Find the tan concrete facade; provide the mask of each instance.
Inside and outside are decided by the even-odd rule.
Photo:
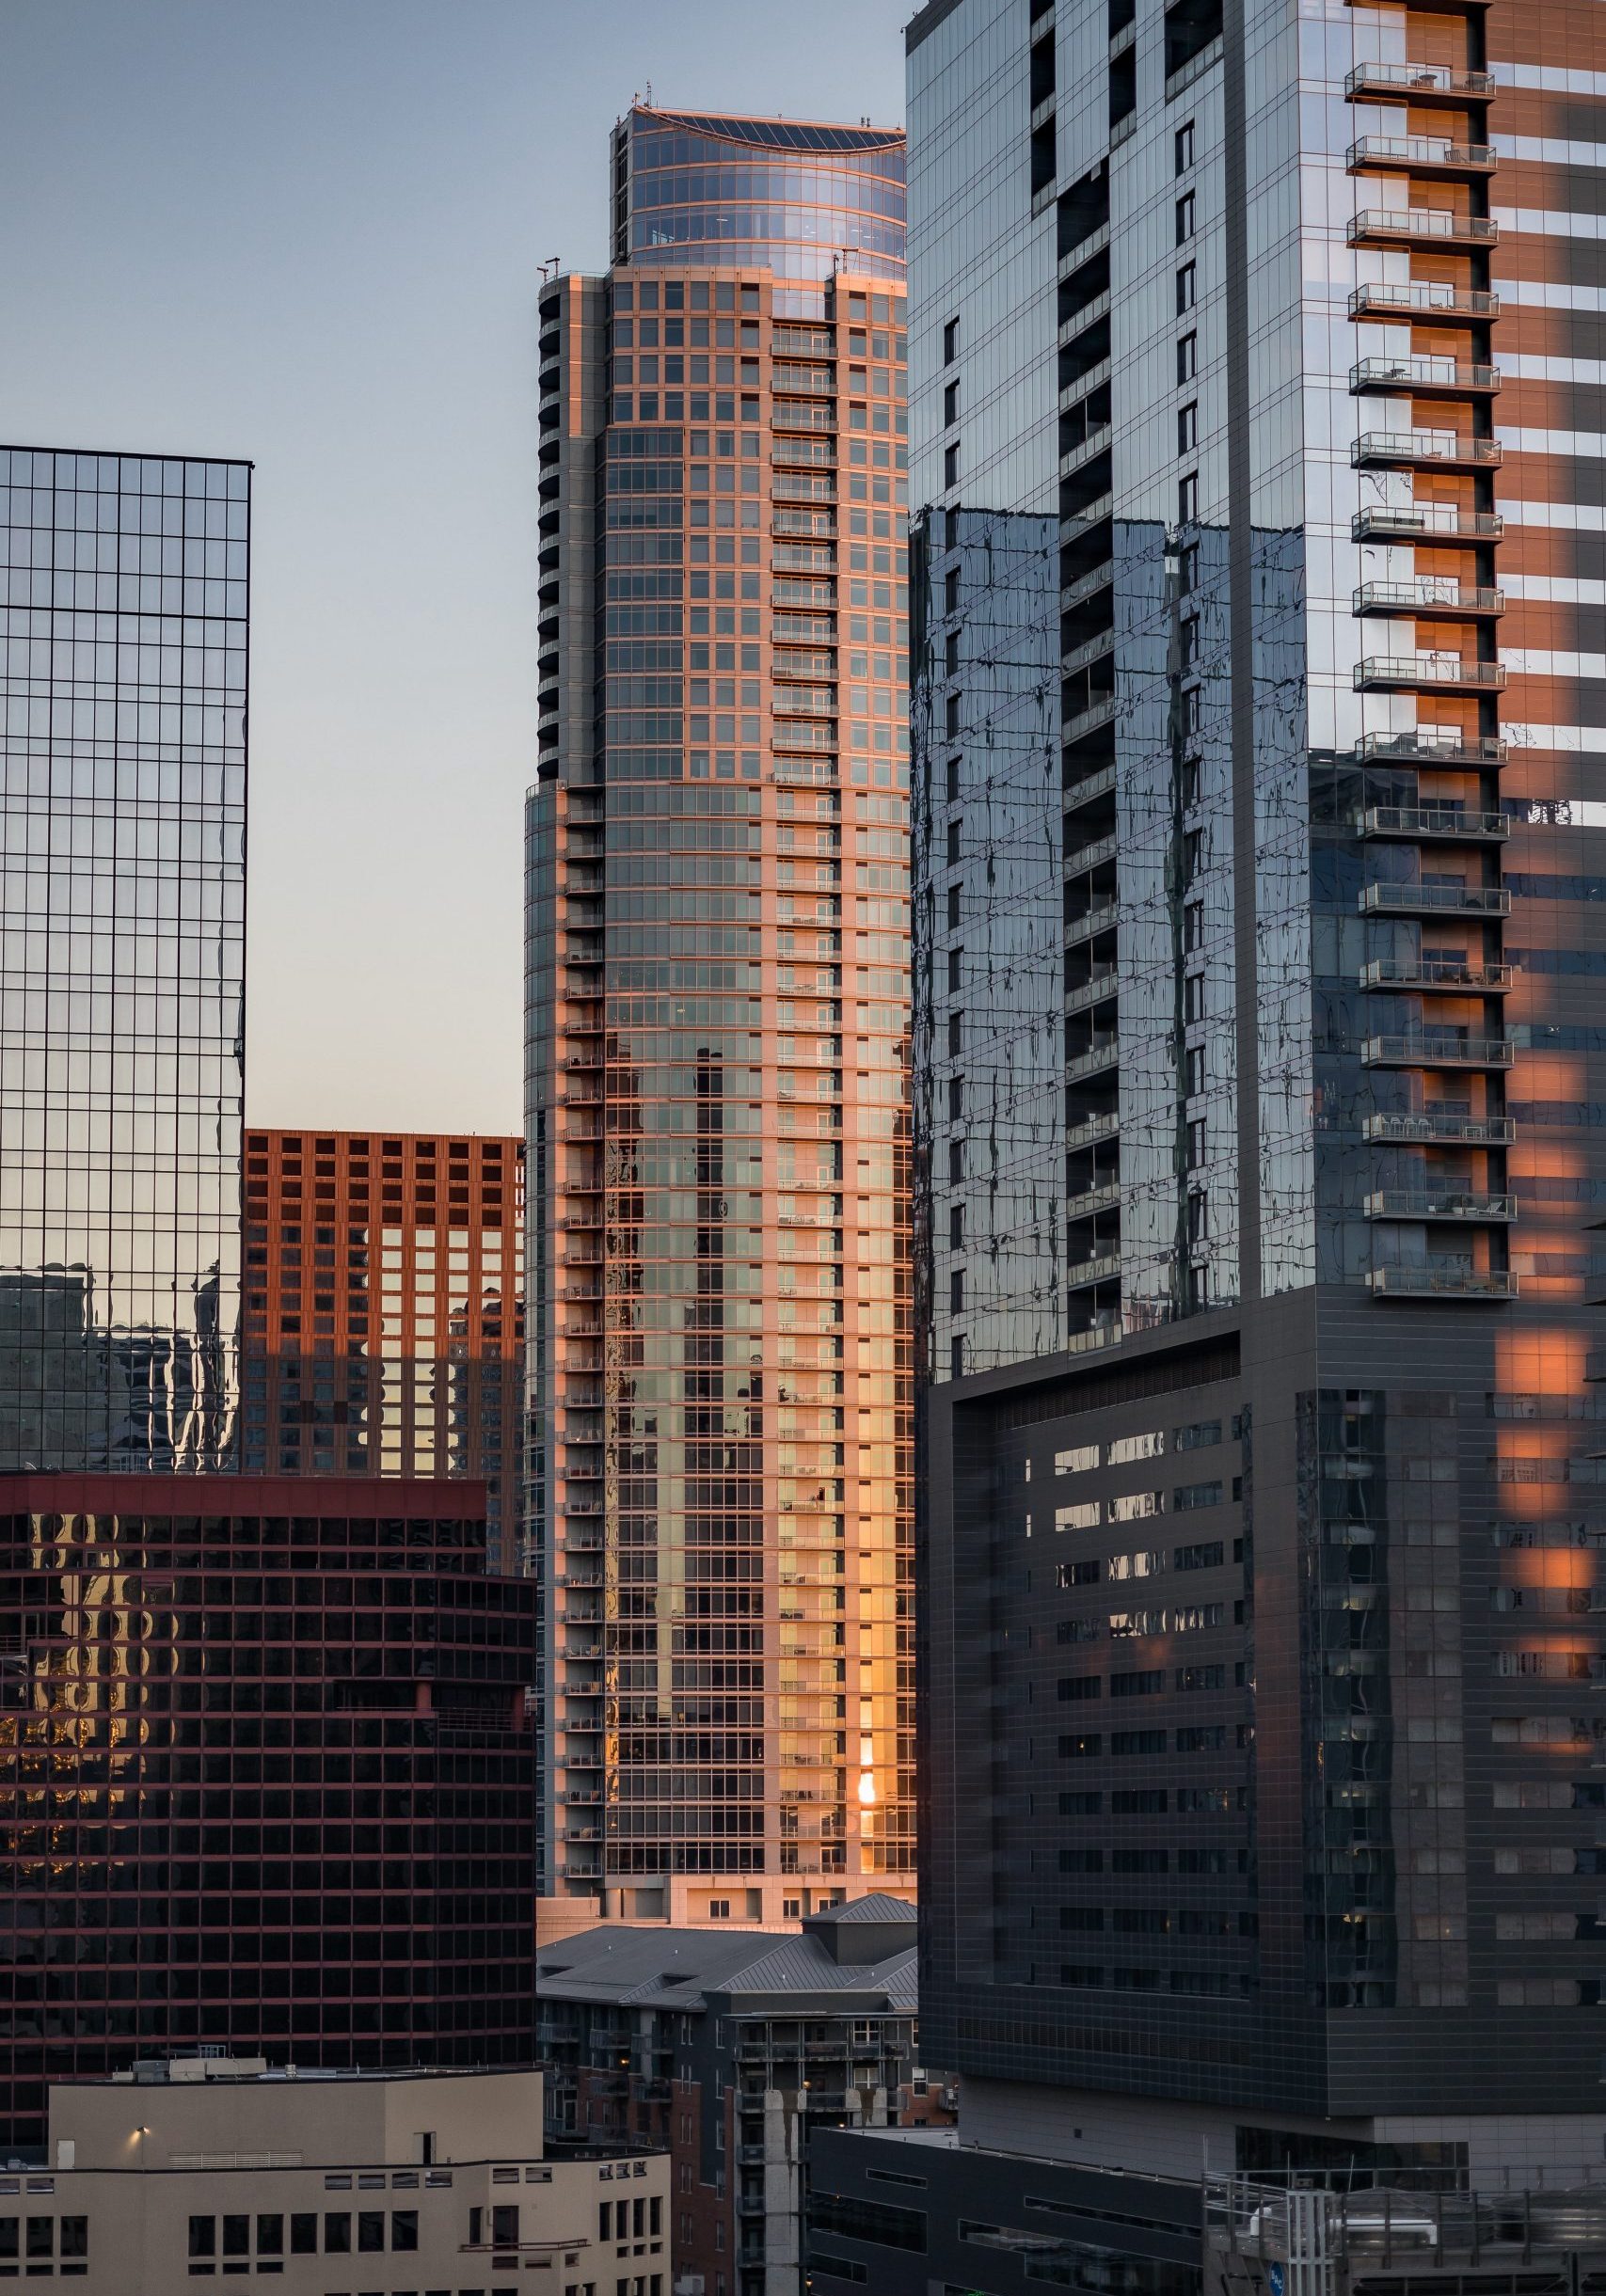
[[[162,2296],[199,2278],[270,2280],[288,2296],[493,2296],[538,2288],[544,2296],[669,2296],[668,2156],[543,2159],[541,2075],[533,2071],[310,2076],[254,2060],[194,2060],[52,2090],[48,2168],[0,2176],[0,2277],[74,2278],[89,2296]]]

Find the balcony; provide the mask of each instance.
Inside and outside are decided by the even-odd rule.
[[[1106,930],[1114,929],[1118,917],[1118,905],[1114,900],[1099,905],[1067,921],[1064,930],[1066,946],[1078,944]]]
[[[1507,1069],[1513,1063],[1513,1044],[1506,1037],[1471,1037],[1454,1032],[1424,1031],[1407,1035],[1378,1035],[1363,1039],[1360,1057],[1365,1066],[1404,1066],[1433,1069]]]
[[[1070,743],[1115,721],[1121,713],[1121,703],[1112,695],[1073,715],[1063,723],[1061,737],[1063,742]]]
[[[1075,1354],[1089,1353],[1119,1343],[1125,1336],[1124,1320],[1118,1312],[1099,1313],[1086,1327],[1071,1334],[1067,1339],[1065,1352]]]
[[[1399,357],[1371,356],[1354,363],[1350,371],[1350,394],[1387,390],[1408,390],[1416,397],[1491,395],[1500,390],[1503,379],[1500,371],[1491,365],[1463,362],[1447,356],[1413,355]]]
[[[1079,779],[1065,789],[1062,801],[1066,811],[1077,809],[1113,791],[1115,787],[1115,768],[1112,762]]]
[[[1118,1180],[1101,1184],[1069,1199],[1064,1209],[1064,1216],[1067,1221],[1094,1215],[1100,1211],[1119,1206],[1121,1196],[1121,1185]]]
[[[1089,667],[1094,662],[1114,652],[1116,643],[1116,632],[1112,625],[1073,647],[1061,657],[1061,674],[1071,675]]]
[[[1120,1052],[1119,1035],[1111,1031],[1107,1036],[1097,1038],[1090,1048],[1065,1060],[1063,1073],[1066,1083],[1084,1081],[1113,1069],[1119,1065]]]
[[[1371,505],[1351,516],[1352,541],[1386,541],[1472,544],[1498,543],[1503,536],[1504,520],[1499,514],[1466,510],[1455,504],[1409,503]]]
[[[1518,1297],[1518,1278],[1511,1273],[1501,1270],[1463,1270],[1424,1267],[1387,1267],[1371,1270],[1368,1281],[1373,1291],[1380,1296],[1421,1298],[1433,1297],[1500,1301]]]
[[[1113,433],[1113,425],[1107,422],[1090,430],[1081,443],[1063,453],[1059,461],[1059,475],[1063,478],[1069,477],[1109,447]]]
[[[1111,834],[1090,842],[1067,855],[1063,865],[1064,875],[1068,878],[1081,874],[1114,859],[1117,851],[1117,839]]]
[[[1068,1264],[1066,1274],[1068,1285],[1073,1289],[1083,1288],[1119,1277],[1121,1267],[1120,1248]]]
[[[1375,1112],[1365,1118],[1362,1134],[1370,1142],[1381,1144],[1500,1148],[1510,1146],[1515,1138],[1515,1124],[1505,1116],[1475,1117],[1426,1112]]]
[[[1500,842],[1509,837],[1509,817],[1503,813],[1461,811],[1454,808],[1379,806],[1367,809],[1360,823],[1363,837],[1399,837],[1435,842]]]
[[[1500,318],[1500,296],[1493,292],[1464,287],[1451,282],[1382,280],[1363,283],[1350,292],[1347,309],[1351,320],[1380,319],[1429,320],[1439,325],[1461,324],[1483,325]]]
[[[1500,227],[1493,218],[1432,208],[1377,208],[1360,211],[1352,217],[1347,235],[1349,245],[1487,248],[1499,243]]]
[[[1503,665],[1443,653],[1421,653],[1405,656],[1366,657],[1354,667],[1353,685],[1356,690],[1407,690],[1424,689],[1428,690],[1476,693],[1499,691],[1506,685],[1506,672]]]
[[[1114,583],[1115,569],[1113,560],[1107,559],[1089,572],[1062,588],[1060,594],[1061,611],[1070,611],[1088,598]]]
[[[1350,460],[1354,467],[1427,467],[1459,469],[1477,469],[1498,467],[1503,456],[1499,441],[1456,432],[1412,428],[1406,431],[1365,432],[1352,443]]]
[[[1403,959],[1379,958],[1364,965],[1358,979],[1360,987],[1372,991],[1395,990],[1473,994],[1500,994],[1511,990],[1514,968],[1503,962],[1469,962],[1447,958]]]
[[[1413,106],[1460,108],[1469,103],[1492,102],[1498,90],[1492,72],[1462,70],[1442,64],[1406,62],[1367,62],[1356,66],[1346,74],[1344,93],[1349,101],[1401,101]]]
[[[1357,765],[1413,764],[1473,769],[1497,768],[1506,760],[1506,744],[1497,737],[1468,736],[1457,729],[1428,726],[1396,733],[1377,733],[1362,736],[1352,752]]]
[[[1117,969],[1111,965],[1094,972],[1088,980],[1074,986],[1067,990],[1064,1008],[1067,1015],[1074,1014],[1116,996],[1119,977]]]
[[[1517,1217],[1515,1196],[1506,1193],[1486,1194],[1458,1191],[1413,1191],[1387,1190],[1368,1194],[1362,1206],[1367,1218],[1417,1221],[1451,1221],[1496,1224],[1511,1222]]]
[[[1067,1127],[1064,1144],[1067,1151],[1089,1147],[1118,1136],[1120,1128],[1120,1115],[1113,1111],[1087,1118],[1080,1122]]]
[[[1466,586],[1448,578],[1421,577],[1407,581],[1373,581],[1359,586],[1352,594],[1352,611],[1358,616],[1402,614],[1429,616],[1436,620],[1471,622],[1495,619],[1504,612],[1504,594],[1496,588]]]
[[[1374,134],[1361,136],[1348,147],[1345,163],[1350,173],[1372,169],[1401,169],[1419,176],[1436,176],[1446,179],[1487,177],[1494,172],[1498,159],[1493,147],[1485,143],[1461,143],[1446,138],[1413,135],[1397,136]]]

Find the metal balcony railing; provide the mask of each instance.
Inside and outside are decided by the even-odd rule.
[[[1468,511],[1457,505],[1409,502],[1395,504],[1373,504],[1351,515],[1352,541],[1387,540],[1482,544],[1499,542],[1503,536],[1504,520],[1498,513]]]
[[[1491,365],[1461,361],[1448,356],[1412,355],[1395,357],[1374,356],[1356,362],[1350,370],[1350,388],[1352,395],[1370,390],[1408,389],[1418,395],[1455,395],[1497,392],[1502,385],[1501,370]]]
[[[1367,809],[1361,819],[1362,833],[1372,836],[1399,836],[1436,842],[1497,841],[1508,838],[1510,826],[1508,816],[1501,813],[1438,807],[1376,806]]]
[[[1509,914],[1511,895],[1504,887],[1442,885],[1383,881],[1362,887],[1359,904],[1363,914],[1456,914],[1468,916],[1503,916]]]
[[[1481,324],[1498,319],[1501,308],[1499,293],[1439,281],[1376,281],[1360,284],[1348,295],[1348,313],[1353,320],[1375,315],[1415,317],[1425,314],[1441,321]]]
[[[1365,657],[1354,667],[1353,684],[1355,690],[1423,688],[1444,690],[1492,691],[1504,689],[1507,673],[1503,665],[1443,653],[1423,653],[1397,657],[1383,656]]]
[[[1504,612],[1504,594],[1496,588],[1465,586],[1449,578],[1421,577],[1407,581],[1374,581],[1360,585],[1352,594],[1352,610],[1357,616],[1375,614],[1414,614],[1451,620],[1493,619]]]
[[[1381,208],[1360,211],[1353,215],[1347,234],[1349,245],[1386,244],[1491,246],[1499,242],[1500,227],[1494,218],[1460,214],[1453,210],[1420,208],[1398,209]]]
[[[1499,441],[1453,431],[1414,428],[1407,431],[1364,433],[1352,443],[1351,461],[1355,467],[1385,464],[1458,467],[1486,467],[1500,465],[1503,454]]]
[[[1466,1221],[1495,1224],[1516,1219],[1516,1198],[1508,1193],[1479,1194],[1474,1192],[1383,1190],[1367,1194],[1363,1208],[1368,1218],[1434,1221]]]
[[[1446,104],[1455,108],[1468,102],[1489,102],[1496,95],[1496,83],[1492,72],[1462,70],[1442,64],[1408,62],[1365,62],[1351,69],[1345,78],[1345,95],[1353,101],[1379,97],[1407,100],[1415,105]]]
[[[1504,962],[1470,962],[1446,958],[1404,959],[1379,958],[1365,964],[1360,975],[1360,985],[1365,990],[1416,990],[1483,994],[1503,992],[1512,987],[1513,967]]]
[[[1368,1279],[1373,1291],[1389,1296],[1423,1297],[1456,1297],[1471,1299],[1508,1300],[1518,1296],[1518,1278],[1508,1271],[1394,1266],[1374,1269]]]
[[[1400,136],[1373,134],[1360,136],[1347,148],[1346,166],[1352,170],[1383,167],[1404,167],[1414,173],[1441,173],[1449,175],[1489,175],[1498,165],[1494,147],[1484,143],[1460,143],[1448,138],[1410,135]]]
[[[1365,1139],[1376,1143],[1424,1145],[1510,1146],[1515,1138],[1515,1124],[1506,1116],[1478,1117],[1438,1115],[1431,1112],[1376,1112],[1367,1116],[1362,1127]]]
[[[1452,1032],[1426,1031],[1406,1035],[1377,1035],[1364,1038],[1360,1054],[1365,1065],[1412,1066],[1429,1068],[1506,1068],[1512,1065],[1514,1048],[1509,1038],[1466,1036]]]
[[[1447,767],[1497,768],[1506,760],[1506,744],[1497,737],[1470,736],[1455,728],[1426,726],[1397,733],[1376,733],[1364,736],[1354,746],[1353,755],[1357,764],[1401,763],[1426,763]]]

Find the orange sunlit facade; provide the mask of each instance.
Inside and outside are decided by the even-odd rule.
[[[541,294],[542,773],[529,809],[528,1142],[531,1182],[531,1535],[546,1594],[546,1894],[634,1919],[787,1921],[836,1897],[909,1885],[913,1859],[912,1370],[909,1291],[908,926],[902,136],[883,131],[635,111],[614,135],[614,267],[606,278],[560,277]]]
[[[246,1272],[242,1358],[242,1462],[247,1471],[396,1478],[473,1477],[487,1484],[487,1554],[492,1569],[518,1569],[518,1477],[522,1404],[522,1142],[505,1137],[248,1130],[246,1138],[243,1256]]]

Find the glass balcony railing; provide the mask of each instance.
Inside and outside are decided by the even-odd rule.
[[[1363,1208],[1368,1218],[1422,1221],[1465,1221],[1489,1223],[1506,1223],[1516,1218],[1516,1198],[1508,1193],[1480,1193],[1466,1191],[1422,1191],[1382,1190],[1367,1195]]]
[[[1508,1271],[1424,1267],[1390,1266],[1372,1270],[1369,1280],[1373,1291],[1389,1296],[1420,1297],[1459,1297],[1471,1299],[1508,1300],[1518,1296],[1518,1278]]]

